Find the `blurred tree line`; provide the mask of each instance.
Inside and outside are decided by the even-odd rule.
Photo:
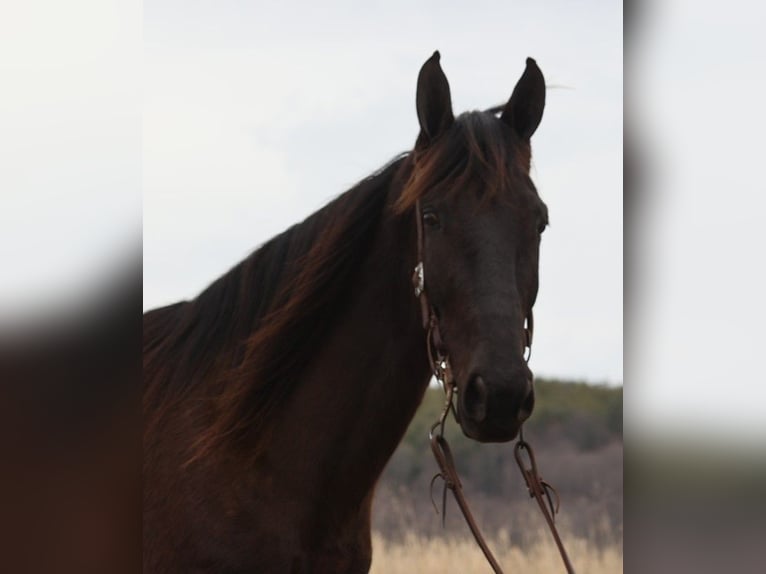
[[[531,418],[525,425],[525,438],[534,448],[541,476],[555,486],[561,496],[562,512],[559,518],[573,534],[609,544],[622,537],[622,388],[554,380],[535,380],[536,404]],[[444,393],[440,388],[430,387],[416,415],[382,476],[376,495],[373,526],[385,535],[395,537],[400,533],[414,530],[422,534],[436,534],[435,527],[441,528],[441,520],[435,513],[430,500],[429,484],[437,469],[428,441],[428,432],[444,407]],[[445,433],[452,448],[463,483],[472,506],[480,521],[489,529],[506,529],[513,540],[521,542],[531,521],[535,525],[543,518],[529,515],[536,513],[535,503],[529,499],[513,454],[513,444],[480,444],[465,437],[456,422],[450,416]],[[465,528],[453,503],[445,527],[458,533]],[[433,500],[441,501],[441,483],[436,481],[433,491]]]

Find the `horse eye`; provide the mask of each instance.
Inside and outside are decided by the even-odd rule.
[[[543,221],[543,222],[540,223],[539,222],[537,231],[540,236],[543,233],[547,226],[547,223]]]
[[[422,214],[422,218],[425,225],[434,228],[438,228],[440,224],[440,221],[436,213],[431,211],[427,211]]]

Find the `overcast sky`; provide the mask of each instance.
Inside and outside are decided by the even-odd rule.
[[[766,441],[766,389],[763,360],[766,278],[764,262],[766,195],[763,172],[766,87],[766,37],[762,28],[766,12],[762,4],[736,0],[725,4],[692,0],[654,1],[639,8],[626,58],[630,72],[626,93],[634,148],[640,152],[638,197],[626,214],[630,225],[628,315],[628,379],[636,383],[625,386],[625,421],[628,432],[653,435],[666,440],[669,431],[680,429],[707,444],[723,440],[726,450],[736,450],[743,443],[756,445],[762,455]]]
[[[138,2],[32,0],[0,3],[0,327],[17,320],[24,321],[32,314],[44,316],[77,298],[89,303],[87,293],[139,251],[141,230],[141,14]]]
[[[192,297],[265,240],[303,218],[413,144],[418,130],[414,101],[417,72],[436,48],[451,86],[455,113],[505,103],[523,70],[526,56],[535,57],[550,87],[544,119],[533,139],[534,179],[550,210],[551,225],[543,239],[533,369],[541,375],[617,383],[622,381],[622,12],[619,2],[537,3],[473,2],[468,10],[459,2],[342,2],[303,3],[224,1],[197,3],[178,1],[151,1],[144,5],[143,162],[144,309]]]

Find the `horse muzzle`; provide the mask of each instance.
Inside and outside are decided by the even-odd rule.
[[[470,376],[462,391],[458,393],[458,414],[461,427],[465,435],[481,442],[506,442],[516,437],[523,422],[531,416],[535,399],[532,375],[526,367],[523,372],[512,378],[492,377],[478,372]]]

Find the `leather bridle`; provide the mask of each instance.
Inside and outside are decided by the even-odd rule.
[[[457,387],[454,380],[447,350],[440,331],[438,314],[429,301],[426,287],[424,261],[425,240],[420,199],[415,204],[417,232],[417,262],[412,278],[415,295],[420,303],[422,325],[426,332],[427,353],[433,376],[441,383],[446,395],[445,405],[439,418],[432,426],[429,433],[430,444],[439,469],[431,483],[432,488],[437,477],[445,481],[442,496],[442,516],[444,521],[446,509],[446,491],[451,491],[476,541],[495,574],[504,574],[482,534],[469,508],[448,442],[444,436],[444,428],[447,416],[451,410],[457,421],[458,417],[454,404]],[[514,456],[527,486],[530,496],[536,499],[554,538],[568,574],[575,574],[556,528],[554,517],[559,507],[559,497],[554,488],[539,476],[532,447],[523,439],[523,431],[520,431],[519,438],[514,448]],[[531,307],[525,319],[525,348],[528,352],[525,361],[530,359],[534,322]],[[527,452],[528,464],[524,461],[523,451]],[[556,501],[554,506],[552,494]]]

